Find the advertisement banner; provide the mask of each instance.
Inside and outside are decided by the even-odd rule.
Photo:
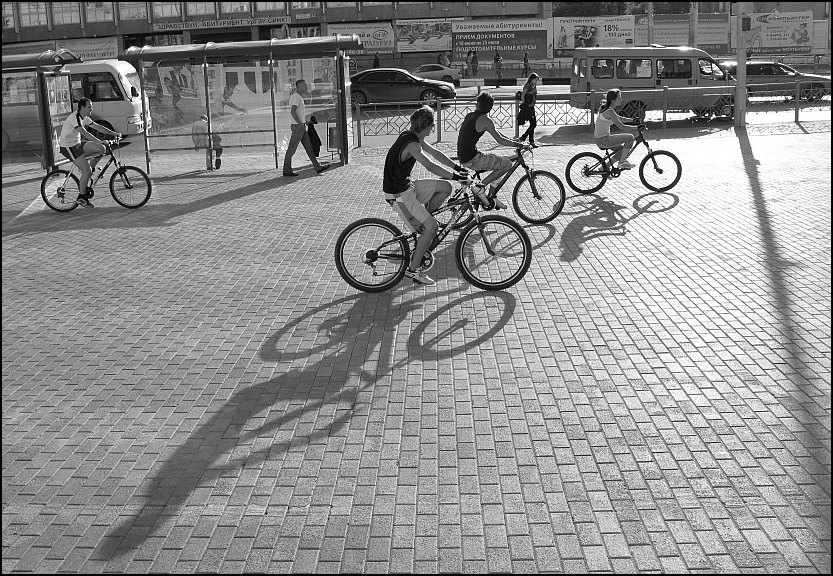
[[[554,56],[558,57],[571,56],[575,47],[593,47],[634,46],[634,16],[612,16],[610,17],[573,17],[567,18],[559,17],[553,18],[553,32],[555,40]]]
[[[46,80],[49,103],[49,111],[53,125],[59,124],[65,120],[68,115],[72,112],[72,106],[70,96],[70,80],[69,75],[60,75],[56,76],[46,76]]]
[[[805,12],[763,13],[753,13],[751,19],[751,28],[747,35],[747,49],[751,54],[770,53],[811,53],[813,42],[813,14],[811,10]]]
[[[69,39],[60,39],[56,41],[57,49],[65,48],[68,49],[85,60],[89,61],[109,59],[116,59],[118,56],[118,44],[116,36],[111,37],[91,38]]]
[[[356,50],[347,50],[346,55],[377,54],[381,53],[388,54],[393,53],[394,45],[394,36],[392,26],[390,22],[378,22],[372,23],[327,24],[327,31],[329,35],[336,35],[340,34],[344,35],[355,34],[361,38],[363,48]]]
[[[453,61],[465,61],[470,50],[476,52],[481,62],[491,61],[496,49],[504,60],[522,60],[526,52],[534,60],[548,57],[551,44],[551,34],[548,19],[501,20],[455,21],[452,26]]]
[[[711,55],[724,55],[730,53],[729,42],[729,13],[702,13],[698,15],[698,21],[696,31],[696,41],[697,47],[707,52]]]
[[[2,51],[3,55],[38,54],[48,50],[55,50],[55,40],[48,40],[46,41],[11,43],[4,43],[2,46]]]
[[[250,26],[275,25],[288,24],[292,23],[292,16],[271,16],[269,17],[245,18],[221,20],[209,20],[186,22],[158,22],[153,24],[153,30],[156,32],[161,32],[177,30],[198,30],[212,28],[237,27]]]
[[[653,33],[650,43],[668,46],[689,46],[690,19],[688,14],[679,15],[665,14],[657,14],[653,16],[654,22]],[[649,46],[648,29],[648,15],[635,15],[635,32],[634,37],[636,46]]]
[[[396,21],[396,50],[399,52],[448,51],[452,49],[452,19],[407,19]]]

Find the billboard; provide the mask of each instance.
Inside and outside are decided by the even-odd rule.
[[[453,46],[453,61],[464,61],[470,49],[477,53],[480,61],[490,61],[496,49],[504,60],[522,60],[526,52],[530,58],[537,59],[551,57],[551,31],[549,19],[520,19],[503,21],[499,20],[455,21],[452,26]]]
[[[669,14],[656,14],[653,18],[653,33],[650,43],[659,44],[666,46],[689,46],[689,39],[690,19],[688,14],[677,15]],[[648,29],[648,15],[636,15],[635,20],[635,32],[634,37],[636,46],[649,46]]]
[[[634,16],[611,16],[609,17],[559,17],[553,18],[553,33],[555,42],[554,51],[554,56],[571,56],[575,47],[595,47],[634,46]]]
[[[751,18],[751,26],[750,31],[746,33],[747,49],[751,54],[770,53],[799,53],[810,54],[812,50],[814,29],[812,11],[805,12],[763,13],[752,13]]]
[[[397,52],[448,51],[452,48],[452,19],[407,19],[396,21],[396,48]]]
[[[110,59],[117,59],[119,54],[117,38],[113,36],[111,37],[89,38],[67,39],[60,39],[56,41],[57,49],[65,48],[70,50],[77,55],[82,57],[86,61]]]
[[[374,23],[327,24],[327,33],[330,35],[336,35],[340,34],[345,35],[355,34],[360,37],[362,44],[362,49],[354,50],[347,50],[346,54],[350,55],[373,54],[383,53],[386,54],[392,53],[394,48],[394,35],[392,26],[390,22],[376,22]]]
[[[698,15],[698,20],[696,30],[696,46],[712,55],[730,54],[729,41],[729,13],[702,13]]]

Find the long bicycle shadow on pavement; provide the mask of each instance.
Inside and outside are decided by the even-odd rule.
[[[300,447],[327,442],[328,438],[342,434],[354,418],[366,418],[375,395],[387,394],[383,381],[412,362],[412,358],[425,354],[436,360],[450,358],[482,344],[501,331],[515,312],[515,297],[509,292],[477,292],[462,296],[437,309],[418,324],[409,337],[406,349],[397,356],[394,326],[401,323],[427,300],[452,295],[461,288],[422,295],[406,301],[391,292],[375,295],[353,295],[329,302],[303,314],[268,337],[258,354],[263,362],[305,362],[303,369],[293,368],[271,379],[249,386],[242,383],[220,409],[198,426],[143,484],[150,486],[150,492],[138,497],[145,501],[110,529],[92,555],[99,560],[115,560],[136,549],[157,533],[181,510],[198,487],[208,487],[217,492],[216,482],[233,470],[264,464]],[[455,346],[447,345],[453,335],[462,333],[467,323],[460,312],[460,319],[447,328],[431,333],[430,327],[439,319],[448,317],[454,309],[477,305],[479,300],[484,316],[492,319],[490,328],[475,339]],[[303,350],[299,345],[308,340],[311,331],[318,334],[314,344]],[[254,450],[257,440],[270,442],[269,448]],[[251,446],[251,450],[235,458],[230,457],[244,446]],[[332,374],[326,383],[321,382],[321,373]],[[261,423],[253,430],[249,423],[256,418]],[[364,368],[368,362],[376,368],[372,373]],[[312,424],[307,421],[310,413],[317,414]]]
[[[562,261],[571,262],[577,259],[583,251],[583,246],[587,241],[604,236],[624,236],[627,232],[627,224],[642,215],[659,213],[674,209],[679,204],[679,197],[669,192],[650,192],[636,198],[633,202],[635,213],[626,216],[622,213],[625,207],[601,196],[596,195],[588,196],[575,195],[568,198],[579,198],[572,206],[576,207],[561,214],[574,217],[562,231],[560,243]]]

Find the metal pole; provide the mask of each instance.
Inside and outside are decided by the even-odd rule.
[[[362,128],[361,119],[362,115],[361,110],[362,105],[360,103],[356,103],[357,115],[357,147],[361,148],[362,144]]]
[[[442,141],[442,99],[438,97],[436,101],[437,103],[437,118],[436,122],[437,128],[437,138],[436,142],[438,143]]]
[[[648,2],[647,10],[648,16],[648,46],[651,46],[653,44],[654,10],[654,2]]]
[[[665,129],[667,128],[667,121],[668,99],[668,87],[663,85],[663,113],[662,128]]]
[[[734,125],[737,127],[745,127],[746,100],[747,96],[746,91],[746,59],[747,61],[745,32],[743,30],[743,15],[744,9],[747,3],[739,2],[734,5],[737,7],[736,24],[736,52],[737,70],[735,94],[735,112]]]
[[[140,59],[138,63],[139,67],[140,81],[140,87],[141,93],[140,95],[142,106],[144,124],[143,139],[145,147],[146,159],[146,172],[150,175],[151,171],[150,166],[150,159],[149,140],[148,136],[149,126],[152,121],[148,122],[150,115],[149,111],[146,108],[145,76],[143,63]]]
[[[520,128],[519,124],[517,120],[519,111],[519,102],[516,98],[514,101],[514,116],[515,134],[515,138],[518,138],[520,133],[519,128]]]
[[[274,88],[275,85],[273,60],[270,53],[269,66],[270,91],[272,111],[271,111],[273,122],[273,142],[275,162],[275,169],[279,168],[277,136],[276,110]]]
[[[794,101],[795,112],[794,116],[794,120],[797,124],[799,121],[800,99],[800,90],[801,82],[796,80],[795,88]]]

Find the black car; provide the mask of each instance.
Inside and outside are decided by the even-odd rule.
[[[752,60],[747,62],[746,69],[747,92],[751,95],[765,95],[770,92],[780,94],[786,90],[794,90],[797,81],[801,82],[801,98],[811,101],[818,100],[830,93],[831,83],[830,77],[814,74],[800,72],[787,65],[772,61]],[[737,78],[737,61],[725,61],[720,64],[731,76]]]
[[[392,68],[377,68],[360,72],[351,76],[351,97],[353,104],[421,101],[426,102],[433,102],[436,98],[451,99],[456,98],[456,91],[453,84],[437,80],[431,80],[417,77],[404,69]]]

